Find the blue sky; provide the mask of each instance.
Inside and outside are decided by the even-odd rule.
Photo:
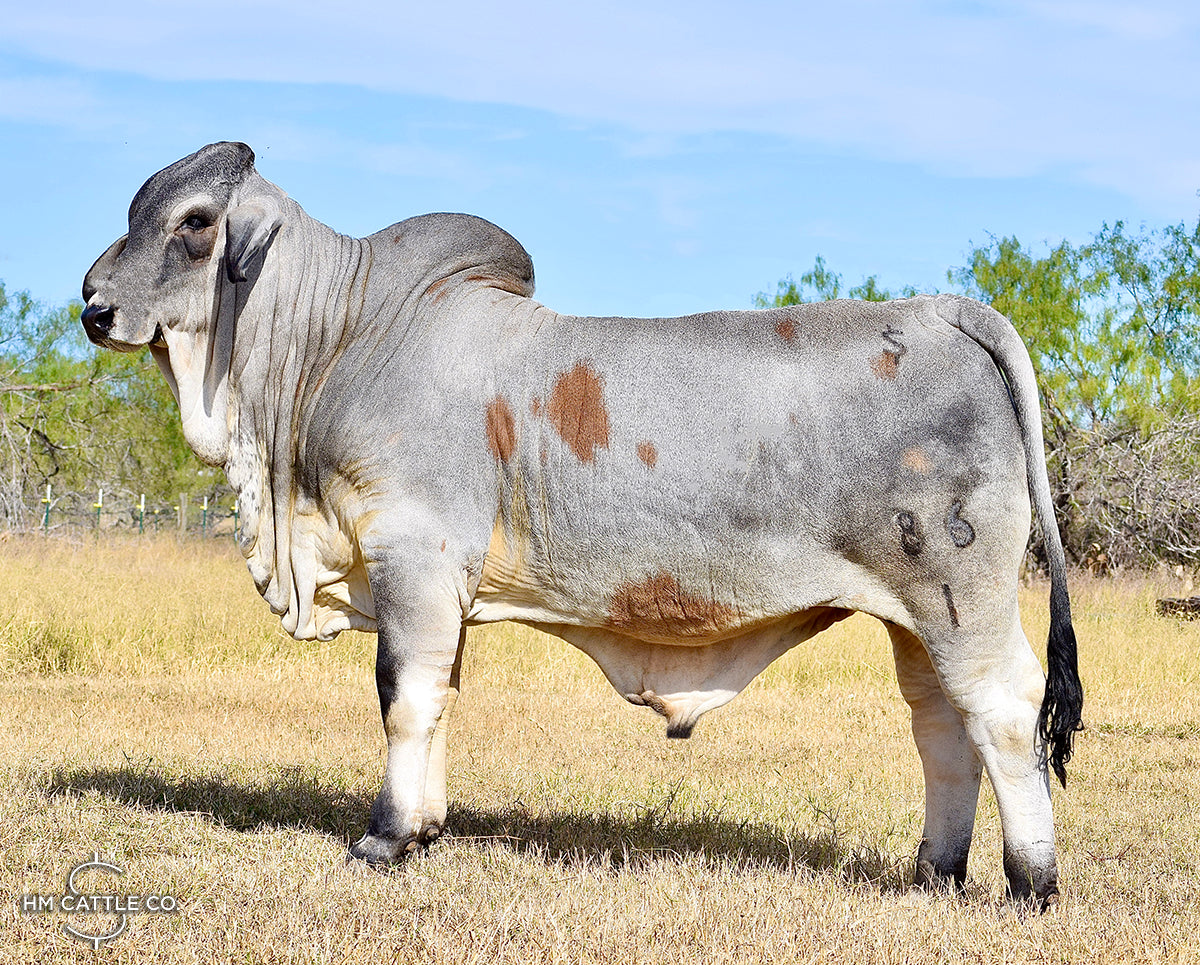
[[[1193,2],[821,2],[609,0],[602,5],[462,0],[454,4],[227,0],[9,4],[0,34],[0,280],[51,304],[77,297],[82,274],[123,228],[128,202],[146,176],[212,140],[238,139],[256,149],[259,171],[340,232],[362,235],[414,214],[446,209],[482,215],[512,232],[534,256],[539,299],[559,311],[586,314],[660,315],[749,306],[755,293],[810,267],[818,253],[852,285],[873,273],[888,287],[947,288],[946,268],[963,264],[970,246],[1015,233],[1027,245],[1086,240],[1106,220],[1153,226],[1195,219],[1200,208],[1200,8]]]

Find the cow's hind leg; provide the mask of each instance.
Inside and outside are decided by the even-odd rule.
[[[900,689],[911,710],[913,734],[923,766],[926,798],[924,826],[913,884],[925,889],[951,885],[959,888],[964,884],[978,801],[982,764],[968,735],[961,714],[947,700],[923,645],[913,634],[898,625],[888,623],[888,630],[891,637]]]
[[[399,862],[438,835],[445,818],[445,736],[462,633],[462,611],[453,587],[433,585],[428,577],[406,573],[378,564],[371,570],[371,586],[377,614],[378,637],[376,667],[376,680],[387,743],[387,758],[382,787],[373,804],[367,833],[350,848],[350,856],[378,866]]]
[[[975,619],[968,605],[959,604],[956,614],[962,625],[951,628],[925,625],[919,629],[947,700],[961,714],[965,730],[987,772],[997,800],[1004,836],[1004,866],[1010,897],[1035,900],[1042,908],[1057,901],[1058,891],[1053,820],[1050,791],[1042,743],[1038,734],[1038,713],[1044,688],[1043,672],[1019,625],[1015,596],[1001,618],[989,619],[985,612]]]

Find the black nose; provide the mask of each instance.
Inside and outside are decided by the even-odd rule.
[[[88,305],[81,314],[81,320],[89,337],[94,339],[107,337],[113,326],[115,321],[115,310],[112,306],[102,305]]]

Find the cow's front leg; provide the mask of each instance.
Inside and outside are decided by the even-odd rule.
[[[459,695],[461,664],[466,632],[465,626],[460,629],[459,644],[450,676],[446,702],[439,717],[431,745],[424,794],[424,816],[422,826],[422,843],[429,844],[439,837],[444,827],[447,815],[446,767],[450,719]]]
[[[367,834],[350,848],[350,856],[378,866],[397,863],[439,834],[445,819],[445,718],[449,712],[451,686],[463,633],[461,603],[453,583],[378,564],[371,568],[371,586],[376,608],[378,634],[376,680],[387,743],[386,767],[381,789],[373,805]],[[435,734],[442,732],[437,751],[431,755]]]

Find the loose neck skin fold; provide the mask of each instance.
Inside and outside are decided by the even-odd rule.
[[[221,280],[214,319],[218,345],[227,346],[225,469],[243,515],[239,546],[260,591],[291,633],[306,624],[305,612],[311,605],[319,560],[314,560],[314,527],[322,529],[319,508],[306,498],[294,474],[303,461],[305,426],[346,332],[365,281],[369,261],[363,241],[340,235],[308,216],[291,199],[284,199],[283,224],[258,269],[250,271],[246,282],[233,285]]]

